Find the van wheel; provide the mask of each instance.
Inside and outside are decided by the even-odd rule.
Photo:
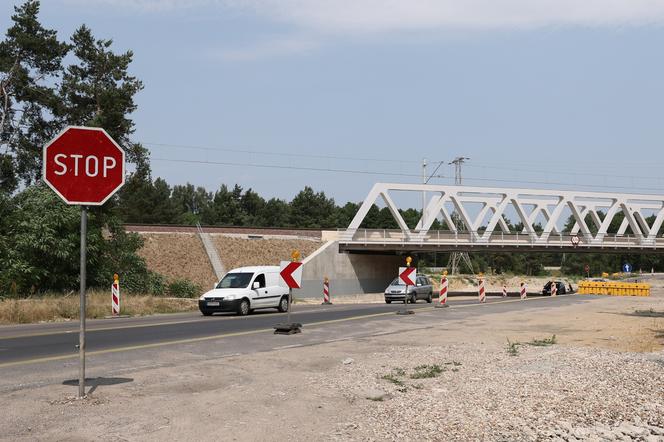
[[[280,299],[280,300],[278,308],[278,311],[283,313],[288,311],[288,297],[285,296]]]
[[[250,309],[249,302],[247,299],[243,299],[238,306],[237,310],[237,314],[240,316],[244,316],[248,314],[249,314]]]
[[[432,292],[430,292],[426,300],[428,304],[429,303],[432,303],[433,297]]]
[[[385,300],[386,304],[391,304],[392,301],[390,300]]]
[[[201,310],[201,313],[205,316],[210,316],[214,313],[212,311],[208,310]]]

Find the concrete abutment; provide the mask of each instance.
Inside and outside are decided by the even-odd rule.
[[[359,254],[340,253],[338,241],[330,240],[303,261],[302,289],[295,291],[295,297],[310,298],[322,297],[322,284],[324,277],[328,277],[330,281],[330,290],[332,297],[357,294],[382,292],[397,274],[398,268],[403,262],[403,258],[397,255]]]

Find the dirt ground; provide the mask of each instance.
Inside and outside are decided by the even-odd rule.
[[[131,374],[132,383],[100,387],[85,400],[74,400],[72,387],[55,385],[11,392],[4,397],[0,425],[0,440],[248,440],[468,440],[543,440],[519,414],[533,400],[542,401],[550,395],[561,395],[560,404],[575,403],[571,410],[550,410],[541,424],[552,428],[563,416],[575,425],[594,421],[593,412],[605,419],[640,422],[655,419],[664,408],[664,392],[655,390],[662,372],[651,359],[664,360],[664,318],[635,316],[635,310],[664,311],[664,290],[659,287],[651,297],[605,297],[588,302],[543,310],[526,310],[480,316],[481,320],[452,320],[392,336],[383,329],[374,336],[330,342],[297,348],[281,348],[269,352],[207,360],[184,366],[137,370]],[[436,379],[414,383],[407,394],[392,390],[378,376],[396,366],[409,367],[434,355],[443,355],[461,366]],[[506,340],[522,343],[555,335],[557,344],[550,348],[521,347],[521,356],[512,358],[506,354]],[[616,378],[633,382],[624,391],[643,385],[637,400],[631,401],[609,385],[611,374],[606,372],[616,361]],[[400,414],[402,400],[410,404],[427,403],[425,418]],[[360,389],[379,385],[391,394],[373,401]],[[492,406],[492,396],[505,401],[489,416],[482,406]],[[574,374],[568,379],[546,380],[558,371]],[[470,396],[451,396],[453,404],[442,400],[462,390]],[[551,440],[574,440],[578,438],[555,436]],[[602,364],[582,363],[598,359]],[[503,425],[500,416],[510,416]],[[569,365],[579,362],[579,369]]]
[[[216,278],[202,243],[197,234],[189,233],[145,233],[141,235],[144,240],[144,246],[139,252],[140,256],[144,258],[149,269],[163,275],[170,281],[177,279],[187,279],[203,288],[211,287]]]
[[[278,265],[281,260],[290,260],[291,252],[296,249],[300,252],[302,259],[314,252],[323,244],[319,241],[315,240],[295,239],[246,239],[230,237],[218,235],[214,235],[213,240],[223,264],[227,270],[243,266],[266,265]]]

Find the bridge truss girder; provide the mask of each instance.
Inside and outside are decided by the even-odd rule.
[[[501,236],[512,233],[504,217],[507,210],[513,210],[522,226],[521,234],[528,236],[530,244],[541,246],[561,238],[564,225],[570,215],[575,221],[570,234],[579,236],[585,246],[602,247],[612,221],[620,212],[625,216],[616,235],[624,235],[629,227],[632,233],[624,246],[633,248],[657,247],[657,235],[664,222],[664,196],[652,195],[529,189],[494,188],[436,185],[376,183],[372,188],[345,232],[341,236],[342,241],[353,241],[363,221],[374,204],[380,197],[400,228],[404,243],[418,244],[431,241],[430,229],[435,220],[440,218],[457,237],[463,230],[469,241],[476,245],[487,244],[500,232]],[[426,192],[431,195],[415,228],[409,229],[392,197],[390,192]],[[540,214],[544,220],[541,233],[536,230],[535,223]],[[644,211],[655,215],[654,222],[648,224]],[[463,228],[458,228],[452,217],[455,212]],[[480,206],[476,214],[471,213],[469,205]],[[593,230],[586,222],[587,215],[592,220]]]

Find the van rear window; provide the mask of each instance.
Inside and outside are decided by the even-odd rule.
[[[227,273],[224,277],[219,283],[216,288],[220,289],[227,288],[247,288],[253,276],[253,273]]]

